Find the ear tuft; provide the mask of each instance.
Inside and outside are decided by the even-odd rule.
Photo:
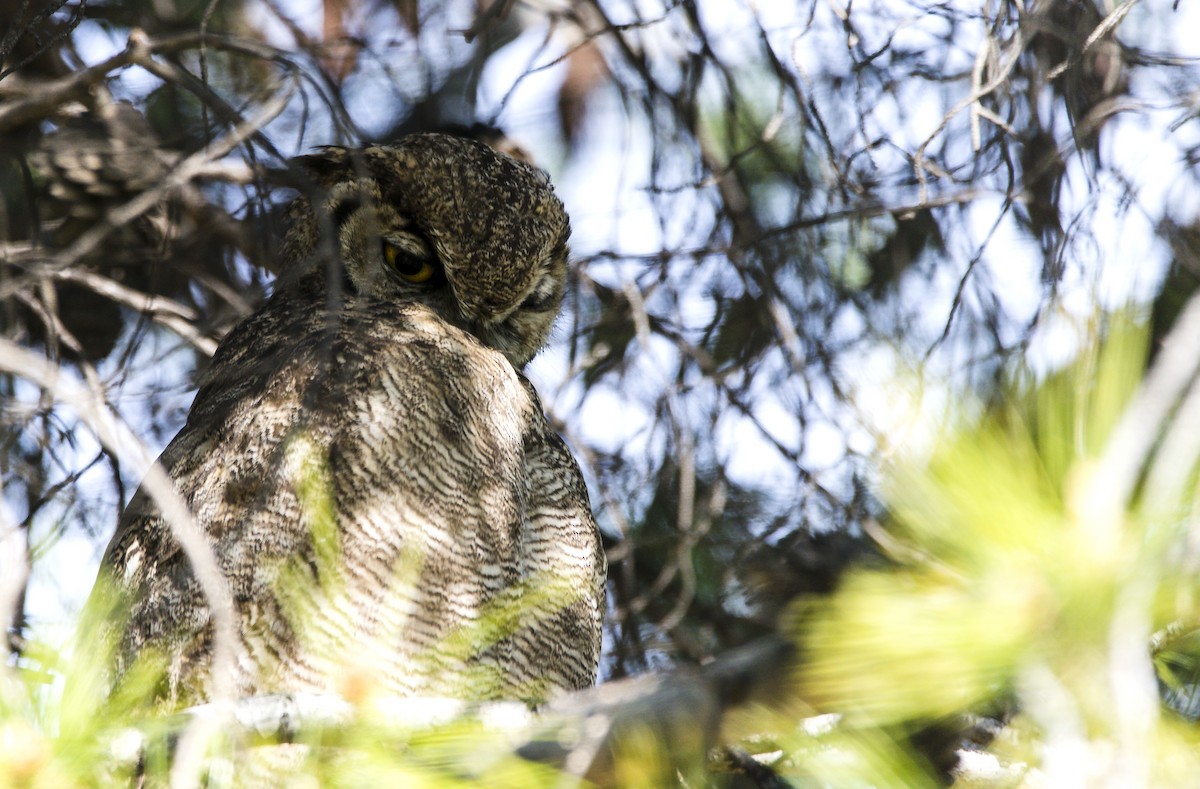
[[[316,153],[294,157],[289,163],[301,171],[297,174],[312,179],[322,187],[328,188],[345,179],[347,173],[354,165],[353,161],[356,151],[350,148],[339,146],[322,146]]]

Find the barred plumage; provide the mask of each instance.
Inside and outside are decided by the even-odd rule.
[[[391,146],[329,150],[300,160],[318,182],[323,202],[315,211],[306,197],[295,200],[277,292],[223,341],[204,376],[186,425],[160,458],[206,531],[235,598],[241,629],[236,685],[239,692],[342,691],[361,679],[390,693],[535,700],[593,683],[599,654],[606,564],[580,472],[520,370],[544,343],[560,308],[566,275],[567,216],[543,173],[476,142],[443,135],[415,135]],[[175,704],[205,698],[212,637],[209,610],[182,553],[149,499],[139,491],[124,513],[102,564],[132,607],[117,647],[117,679],[147,649],[167,658],[166,701]]]

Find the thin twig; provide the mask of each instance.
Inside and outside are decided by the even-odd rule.
[[[937,126],[919,146],[913,157],[913,165],[918,184],[918,205],[924,206],[928,198],[926,172],[929,166],[925,158],[925,151],[957,115],[965,109],[974,105],[984,97],[1006,84],[1010,75],[1026,45],[1019,30],[1014,35],[1013,41],[1008,48],[1009,56],[1001,65],[997,71],[987,83],[975,89],[951,108],[943,117]]]

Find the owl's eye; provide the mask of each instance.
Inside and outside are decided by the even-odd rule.
[[[385,238],[382,242],[383,257],[390,268],[406,282],[417,284],[425,283],[433,279],[438,270],[432,261],[426,256],[415,254],[411,251],[388,241]]]

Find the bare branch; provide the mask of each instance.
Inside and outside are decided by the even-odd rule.
[[[232,597],[207,540],[186,503],[178,493],[168,475],[145,446],[124,423],[112,414],[102,394],[68,377],[61,368],[5,339],[0,338],[0,371],[26,379],[40,388],[49,396],[71,408],[102,444],[136,474],[143,476],[143,488],[159,508],[189,560],[211,609],[214,635],[213,660],[213,698],[219,702],[230,698],[232,671],[238,643]]]
[[[114,301],[146,315],[156,322],[179,335],[206,356],[212,356],[217,346],[217,341],[203,335],[195,329],[194,324],[200,318],[194,310],[165,297],[147,295],[92,271],[77,269],[65,269],[54,273],[57,279],[83,284]]]

